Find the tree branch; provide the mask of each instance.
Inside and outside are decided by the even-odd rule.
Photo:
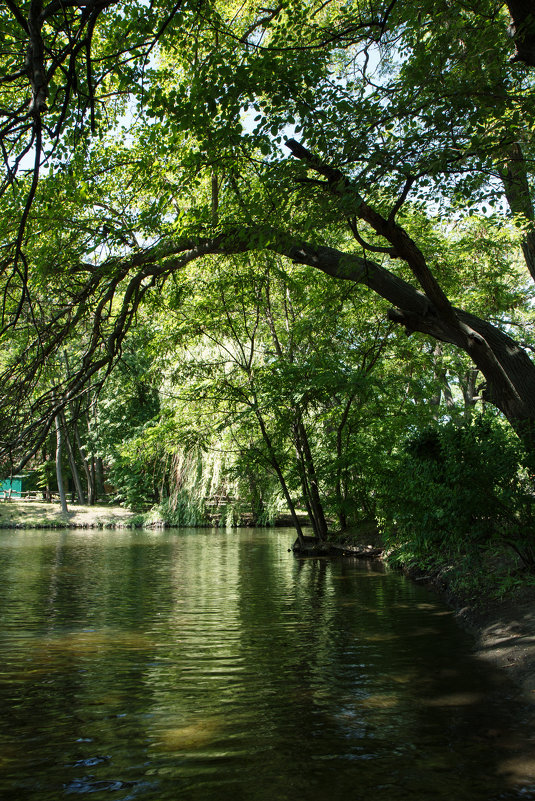
[[[5,3],[19,24],[23,29],[27,33],[29,33],[28,23],[21,10],[13,0],[5,0]]]
[[[425,293],[436,308],[448,321],[449,325],[455,325],[455,315],[449,300],[430,270],[423,254],[412,239],[402,227],[394,223],[393,219],[386,218],[366,203],[350,179],[339,170],[324,162],[295,140],[291,138],[285,143],[294,156],[303,161],[312,169],[326,178],[330,192],[339,197],[349,198],[353,200],[354,214],[368,223],[373,229],[390,243],[396,256],[405,260]],[[405,191],[409,191],[410,187],[406,183]],[[393,213],[400,202],[399,199]]]
[[[453,343],[466,351],[484,375],[489,386],[490,400],[507,413],[515,408],[521,418],[526,387],[533,384],[531,396],[535,396],[535,370],[528,356],[516,342],[490,323],[459,309],[454,309],[454,322],[438,313],[431,299],[419,290],[372,260],[324,246],[316,246],[298,239],[279,229],[254,227],[229,231],[212,238],[193,240],[168,240],[125,257],[110,259],[99,267],[79,265],[89,276],[52,323],[44,321],[36,341],[26,349],[25,355],[0,376],[0,388],[4,395],[0,456],[19,450],[24,445],[31,451],[36,440],[42,437],[44,427],[52,425],[55,415],[75,397],[80,397],[90,378],[103,370],[108,374],[120,352],[122,343],[130,328],[141,300],[156,280],[163,281],[193,261],[206,255],[228,255],[251,250],[269,250],[300,264],[314,267],[335,278],[363,284],[394,306],[389,315],[391,320],[404,326],[408,334],[418,330],[442,341]],[[89,322],[91,326],[85,351],[66,379],[54,387],[55,399],[49,389],[28,406],[27,398],[38,391],[43,358],[55,352],[78,333],[80,326]],[[87,299],[99,297],[99,301],[88,308]]]

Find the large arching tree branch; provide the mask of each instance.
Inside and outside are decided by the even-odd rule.
[[[251,250],[268,249],[303,265],[314,267],[335,278],[363,284],[393,305],[389,316],[409,333],[417,331],[462,348],[486,378],[486,397],[504,413],[522,438],[532,446],[535,417],[535,366],[518,343],[489,322],[460,309],[452,308],[453,317],[441,314],[426,294],[372,260],[325,246],[316,246],[280,230],[241,228],[197,241],[171,239],[121,258],[108,260],[99,269],[86,264],[88,281],[52,321],[46,324],[26,349],[15,368],[11,366],[0,378],[0,389],[4,395],[0,456],[19,453],[17,470],[29,459],[46,436],[59,411],[85,391],[90,378],[107,374],[119,356],[124,339],[131,327],[140,304],[148,290],[197,259],[210,255],[229,255]],[[43,352],[49,360],[74,338],[85,343],[85,348],[68,375],[45,388],[43,381]],[[31,392],[35,400],[30,404],[25,400]]]
[[[507,0],[507,5],[512,19],[512,23],[511,27],[516,47],[516,53],[514,60],[523,62],[529,66],[535,66],[535,3],[531,0]]]
[[[454,325],[455,321],[449,300],[430,270],[423,254],[414,241],[401,226],[396,223],[391,215],[385,217],[367,203],[347,176],[337,169],[319,159],[300,143],[293,139],[289,139],[286,144],[296,158],[306,163],[308,167],[326,178],[326,188],[333,194],[353,201],[352,206],[353,214],[366,222],[381,236],[389,242],[392,254],[406,261],[424,292],[437,309],[440,309],[443,315],[450,318],[450,322]]]
[[[392,320],[404,326],[408,334],[417,331],[442,341],[451,343],[467,352],[487,380],[487,399],[500,409],[524,438],[526,426],[530,429],[535,419],[535,366],[526,353],[516,342],[491,323],[460,309],[454,308],[455,322],[451,324],[450,319],[442,316],[426,295],[385,268],[373,261],[325,247],[315,248],[309,245],[281,244],[273,248],[298,263],[311,265],[334,277],[357,282],[365,285],[394,306],[389,315]]]
[[[392,320],[404,324],[408,331],[420,331],[441,340],[453,343],[465,351],[487,379],[487,396],[507,417],[523,438],[535,447],[535,366],[520,346],[492,325],[451,305],[418,246],[402,227],[367,204],[347,177],[339,170],[325,163],[301,144],[292,139],[286,143],[293,155],[306,163],[308,167],[326,178],[326,189],[334,195],[352,201],[354,215],[365,221],[389,243],[395,256],[405,260],[424,292],[418,300],[421,308],[414,308],[415,297],[413,288],[377,264],[369,262],[363,278],[354,279],[366,284],[396,307],[391,314]],[[329,259],[325,253],[326,260],[333,262],[326,271],[334,275],[337,269],[348,269],[347,265],[333,266],[337,259],[333,254]],[[427,301],[427,310],[422,308],[421,303]]]

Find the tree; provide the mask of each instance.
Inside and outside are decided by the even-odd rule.
[[[512,18],[511,29],[515,41],[516,51],[514,58],[516,60],[522,61],[530,66],[535,66],[535,9],[531,0],[510,0],[507,4],[509,10]]]
[[[154,329],[161,329],[153,345],[157,365],[154,372],[162,375],[163,414],[161,425],[169,454],[176,452],[219,454],[223,476],[255,476],[259,484],[271,486],[274,478],[279,484],[279,492],[302,540],[298,511],[306,511],[317,541],[327,539],[328,521],[337,520],[341,529],[375,513],[370,477],[401,433],[391,419],[407,397],[412,405],[417,382],[399,378],[399,359],[410,354],[415,366],[419,355],[380,315],[372,313],[369,296],[354,284],[331,281],[319,273],[309,275],[307,269],[285,265],[279,258],[249,255],[233,259],[231,270],[215,261],[180,274],[154,304]],[[250,494],[243,482],[234,490],[241,499]],[[416,415],[422,422],[432,418],[420,405]],[[390,365],[383,365],[382,357],[388,350]]]
[[[143,3],[129,3],[128,15],[124,14],[117,0],[55,1],[32,0],[25,2],[6,0],[7,13],[4,17],[0,33],[3,55],[0,77],[4,104],[0,112],[0,137],[6,178],[0,186],[1,194],[11,189],[17,192],[16,181],[19,171],[30,173],[31,179],[23,200],[11,258],[12,269],[25,275],[28,267],[24,254],[25,228],[36,191],[41,169],[48,168],[55,152],[75,143],[88,121],[92,133],[96,134],[99,118],[107,113],[110,95],[120,100],[143,75],[144,67],[160,38],[180,7],[181,2],[172,5],[151,3],[149,10]],[[28,156],[32,164],[28,168]]]
[[[533,546],[533,504],[532,479],[521,444],[494,414],[486,414],[460,425],[450,421],[414,432],[403,441],[378,482],[379,513],[386,542],[398,560],[406,564],[411,562],[440,569],[466,558],[481,571],[481,556],[503,554],[504,546],[513,549],[527,571],[535,572],[535,556]]]
[[[233,8],[215,3],[202,9],[152,6],[147,21],[140,21],[141,8],[113,7],[121,22],[115,34],[99,14],[99,37],[86,40],[86,64],[109,64],[117,37],[140,26],[148,42],[158,42],[158,56],[150,64],[136,59],[136,46],[125,45],[133,66],[127,81],[103,67],[101,85],[113,93],[128,91],[144,100],[124,147],[105,134],[105,114],[99,122],[102,139],[98,142],[77,128],[77,150],[72,151],[72,122],[60,113],[65,152],[51,158],[49,171],[37,186],[37,170],[22,196],[4,197],[5,261],[3,316],[12,360],[1,377],[6,397],[2,450],[19,450],[22,462],[34,452],[62,406],[80,395],[90,378],[103,375],[113,365],[146,294],[201,257],[265,249],[340,279],[361,283],[393,305],[389,318],[410,333],[420,332],[464,350],[485,380],[484,398],[501,410],[531,451],[535,448],[535,366],[520,342],[512,338],[509,323],[477,313],[457,285],[458,306],[448,288],[454,266],[428,246],[418,221],[423,214],[436,228],[494,204],[496,219],[516,221],[528,270],[534,271],[530,175],[532,158],[533,82],[528,68],[530,27],[525,5],[510,3],[516,40],[507,36],[509,17],[501,3],[483,0],[453,5],[449,2],[322,4],[306,1],[290,6]],[[39,395],[41,369],[48,356],[83,330],[86,345],[69,378],[44,395]],[[61,213],[54,203],[58,191],[64,193],[72,216],[68,251],[57,254],[43,230],[57,231]],[[14,3],[9,3],[15,23],[23,33],[14,50],[20,56],[29,35]],[[19,415],[21,381],[40,399]],[[45,307],[50,290],[63,300],[37,321],[34,309]],[[16,81],[2,83],[12,103]],[[281,154],[283,137],[293,158]],[[62,89],[68,110],[72,94]],[[34,80],[34,98],[39,96],[39,82]],[[65,191],[74,185],[75,198]]]

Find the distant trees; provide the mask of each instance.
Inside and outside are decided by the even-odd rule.
[[[201,522],[214,513],[229,521],[267,522],[283,510],[290,513],[301,537],[300,517],[306,512],[316,537],[323,540],[332,526],[344,529],[377,513],[377,485],[390,453],[410,422],[421,426],[434,420],[438,407],[424,400],[444,379],[434,377],[435,353],[416,348],[370,307],[370,299],[354,284],[333,282],[319,273],[310,276],[303,268],[286,266],[279,258],[258,256],[234,258],[230,270],[215,261],[183,273],[152,301],[149,351],[154,361],[146,376],[160,392],[160,407],[138,428],[113,385],[113,375],[100,401],[99,421],[103,429],[102,454],[111,466],[110,479],[123,499],[135,505],[158,502],[166,519],[176,522]],[[117,406],[126,417],[115,433],[109,410]],[[460,395],[454,375],[445,364],[443,373],[449,375],[459,404]],[[105,443],[113,439],[112,451]]]
[[[231,278],[244,253],[250,254],[250,293],[240,311],[239,295],[222,298],[219,287],[207,281],[206,307],[191,307],[192,343],[212,310],[221,328],[214,333],[219,347],[232,335],[235,385],[213,372],[214,387],[235,392],[260,433],[262,458],[284,477],[290,497],[297,487],[321,537],[331,497],[322,497],[322,477],[329,475],[342,525],[354,477],[344,454],[370,361],[362,368],[348,350],[338,363],[323,345],[317,326],[335,327],[334,300],[360,283],[377,296],[377,307],[363,302],[363,330],[391,331],[384,317],[408,334],[423,333],[432,340],[458,349],[468,406],[478,397],[499,409],[530,451],[535,450],[535,368],[532,358],[532,280],[535,273],[532,190],[534,109],[529,8],[519,3],[508,8],[495,0],[342,3],[305,1],[291,5],[230,7],[220,3],[108,3],[64,4],[8,3],[1,34],[5,53],[0,80],[5,179],[0,200],[1,258],[0,452],[17,468],[36,457],[63,414],[73,438],[124,354],[154,296],[171,294],[190,270],[214,269]],[[323,271],[337,281],[317,295],[319,317],[288,340],[283,299],[266,298],[265,263],[275,258]],[[263,349],[275,354],[269,368],[251,372],[261,321]],[[87,441],[77,457],[89,491],[93,476]],[[421,349],[413,346],[399,372],[409,372]],[[174,295],[177,310],[188,308],[194,293]],[[126,425],[136,428],[143,423],[131,407]],[[351,324],[344,320],[339,340],[351,340]],[[316,446],[316,436],[336,459],[332,464]],[[342,390],[341,364],[352,364]],[[70,368],[56,368],[66,350]],[[437,382],[429,381],[430,398],[436,397]],[[320,438],[318,419],[329,420]],[[266,412],[269,394],[278,402]],[[317,279],[308,272],[311,294]]]
[[[355,436],[360,434],[358,422],[373,390],[369,379],[390,337],[389,326],[369,316],[364,299],[352,286],[336,285],[317,276],[311,280],[300,271],[284,272],[278,260],[259,258],[235,260],[230,271],[220,269],[216,263],[181,280],[170,294],[169,309],[163,312],[167,334],[159,346],[167,345],[171,386],[180,398],[180,408],[197,409],[195,417],[175,418],[183,442],[195,443],[206,448],[222,448],[222,432],[231,432],[226,446],[234,451],[243,471],[250,476],[273,475],[301,539],[302,535],[296,504],[307,513],[317,539],[327,538],[327,514],[337,516],[342,526],[346,524],[359,475],[355,468]]]

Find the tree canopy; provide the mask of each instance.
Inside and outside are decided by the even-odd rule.
[[[218,259],[230,273],[233,255],[264,252],[370,288],[393,323],[458,347],[483,375],[482,397],[500,410],[529,448],[535,448],[535,366],[531,358],[531,287],[535,272],[532,189],[533,143],[533,3],[472,0],[463,3],[397,0],[356,2],[300,0],[272,4],[203,2],[9,2],[3,4],[0,120],[4,176],[1,198],[2,245],[0,450],[18,466],[28,461],[47,437],[60,411],[101,385],[119,358],[144,304],[196,261]]]

